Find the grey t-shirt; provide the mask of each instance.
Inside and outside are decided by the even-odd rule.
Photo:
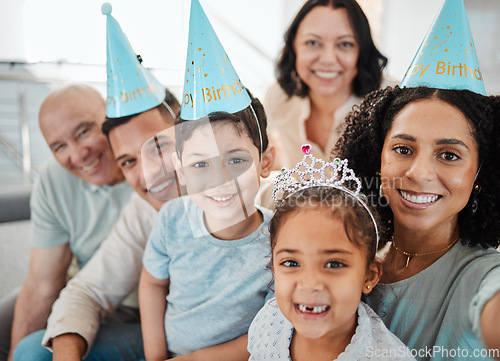
[[[410,349],[418,360],[491,360],[483,343],[480,328],[480,314],[485,303],[493,297],[500,289],[500,253],[494,249],[473,248],[457,243],[453,248],[426,269],[407,279],[391,284],[378,284],[365,301],[382,319],[389,329],[401,339]]]

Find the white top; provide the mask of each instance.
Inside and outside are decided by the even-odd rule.
[[[77,333],[85,339],[90,349],[99,328],[100,322],[118,306],[124,298],[137,288],[142,268],[142,258],[147,239],[153,227],[157,212],[151,205],[134,193],[129,202],[123,209],[118,220],[105,241],[87,264],[68,284],[54,304],[42,342],[44,346],[49,347],[52,338],[67,333]],[[137,295],[134,293],[131,301],[123,304],[137,307]]]
[[[268,119],[268,133],[277,149],[280,162],[279,167],[283,166],[289,169],[293,168],[296,164],[301,161],[304,155],[301,150],[301,146],[307,143],[311,144],[312,148],[311,152],[315,157],[327,160],[331,159],[331,153],[345,128],[345,118],[354,106],[361,103],[362,98],[353,95],[341,106],[335,111],[330,136],[326,147],[323,152],[320,147],[307,138],[305,123],[310,114],[310,101],[308,97],[303,98],[296,96],[289,98],[279,85],[275,82],[267,91],[263,101],[264,108]]]
[[[369,360],[373,361],[400,360],[414,361],[415,359],[405,345],[393,334],[389,331],[381,320],[370,307],[361,301],[358,310],[357,327],[350,343],[336,360],[357,361]],[[248,350],[251,355],[248,361],[277,360],[291,360],[289,349],[293,335],[294,328],[281,312],[274,298],[267,302],[254,319],[248,333]]]

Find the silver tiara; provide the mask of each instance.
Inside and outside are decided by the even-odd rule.
[[[364,200],[360,197],[361,181],[356,176],[353,170],[348,167],[348,159],[335,158],[332,162],[327,162],[322,159],[314,157],[311,153],[311,144],[305,144],[301,146],[304,154],[303,159],[293,169],[287,170],[284,167],[276,178],[272,194],[272,198],[277,206],[283,202],[293,194],[305,189],[315,187],[332,187],[344,191],[352,196],[361,203],[369,214],[373,222],[375,228],[377,240],[376,246],[378,250],[379,236],[378,227],[374,217]]]

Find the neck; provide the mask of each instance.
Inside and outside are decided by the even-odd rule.
[[[206,227],[210,234],[216,238],[227,241],[240,239],[248,236],[258,229],[263,221],[263,216],[255,207],[250,215],[246,217],[242,215],[241,220],[233,220],[233,222],[225,220],[222,221],[213,219],[204,214],[204,219]],[[230,226],[226,225],[230,224]]]
[[[438,229],[422,230],[416,231],[407,229],[396,222],[394,226],[394,239],[398,247],[408,253],[424,253],[440,249],[445,247],[455,240],[459,235],[458,220],[442,226]]]
[[[457,223],[452,227],[429,231],[407,231],[396,223],[393,239],[393,243],[387,246],[381,254],[383,261],[384,272],[381,278],[381,283],[391,283],[410,278],[428,267],[449,251],[459,238],[459,231]]]
[[[319,338],[308,338],[301,336],[298,332],[294,331],[290,347],[290,356],[293,361],[307,361],[311,360],[320,361],[329,361],[337,359],[340,354],[344,351],[351,341],[356,329],[357,323],[356,318],[353,325],[347,330],[345,332],[325,335]]]
[[[330,95],[324,96],[311,91],[309,92],[309,96],[311,108],[311,113],[324,114],[324,115],[328,114],[332,116],[334,112],[344,104],[353,94],[350,88],[344,91],[340,92]]]

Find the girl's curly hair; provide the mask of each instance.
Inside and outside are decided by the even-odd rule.
[[[473,136],[478,146],[480,170],[476,180],[481,186],[481,191],[475,196],[472,192],[466,207],[459,212],[458,220],[462,243],[471,246],[498,247],[500,243],[500,180],[499,161],[500,157],[499,134],[499,121],[495,118],[500,112],[500,97],[485,96],[466,90],[446,90],[423,87],[403,88],[396,86],[374,91],[367,95],[359,107],[355,107],[346,119],[347,127],[336,148],[332,153],[349,160],[349,165],[363,181],[363,188],[370,201],[379,211],[382,226],[381,242],[386,243],[391,239],[393,232],[393,215],[391,209],[379,196],[381,157],[384,141],[396,115],[408,104],[417,100],[432,99],[439,99],[459,109],[469,122],[473,130]],[[472,211],[473,197],[477,197],[478,207],[476,213]]]

